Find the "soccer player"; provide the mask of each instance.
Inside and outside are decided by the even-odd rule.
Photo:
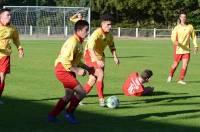
[[[84,19],[81,13],[79,12],[76,13],[76,14],[70,17],[70,21],[74,23],[75,23],[79,20],[83,20]]]
[[[84,38],[86,38],[88,34],[89,25],[87,21],[83,20],[79,20],[75,25],[74,29],[75,31],[74,35],[69,38],[64,44],[62,47],[59,55],[55,62],[55,74],[58,80],[63,84],[65,91],[65,96],[61,98],[51,112],[49,113],[48,117],[48,121],[51,122],[58,122],[57,115],[65,108],[68,103],[70,103],[66,110],[65,114],[64,116],[67,121],[72,124],[77,124],[78,122],[73,113],[81,100],[85,97],[86,94],[84,90],[79,82],[76,78],[76,75],[84,76],[86,74],[86,70],[80,68],[80,66],[85,67],[85,66],[81,61],[82,56],[84,52],[83,49],[83,45],[82,45]]]
[[[138,72],[134,72],[129,75],[127,80],[124,83],[122,89],[125,95],[128,96],[140,96],[150,94],[152,94],[154,89],[153,87],[144,87],[143,84],[147,82],[149,82],[150,79],[153,74],[153,72],[151,70],[147,69],[145,70],[140,74]]]
[[[85,85],[84,88],[87,94],[91,91],[91,89],[96,82],[96,84],[99,100],[99,105],[103,107],[105,106],[104,94],[103,93],[104,85],[103,81],[104,77],[105,58],[104,51],[107,46],[109,46],[111,52],[114,58],[114,60],[115,64],[119,64],[120,62],[117,56],[115,46],[113,40],[113,36],[111,32],[112,18],[109,14],[106,14],[101,17],[101,26],[94,31],[88,39],[88,40],[85,47],[84,58],[85,64],[90,67],[94,67],[95,69],[95,74],[89,76],[89,80],[88,81]]]
[[[7,8],[4,8],[0,10],[0,99],[1,97],[5,86],[5,82],[6,74],[10,73],[10,64],[11,46],[11,42],[13,42],[17,48],[18,49],[19,57],[22,58],[24,54],[23,49],[20,45],[19,36],[18,32],[15,27],[11,25],[11,10]],[[0,100],[0,104],[3,104],[3,101]]]
[[[183,63],[182,66],[180,73],[180,75],[177,83],[180,84],[186,84],[186,82],[184,80],[184,78],[186,74],[187,68],[190,58],[190,37],[193,41],[194,47],[194,53],[196,54],[198,50],[198,46],[196,40],[196,35],[193,27],[191,24],[187,24],[186,19],[187,21],[186,15],[187,14],[183,11],[182,10],[179,16],[179,22],[177,26],[173,29],[171,37],[174,48],[174,60],[172,65],[170,69],[169,75],[167,81],[167,82],[171,82],[175,71],[180,61],[182,60]]]

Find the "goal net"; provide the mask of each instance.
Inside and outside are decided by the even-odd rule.
[[[42,6],[4,6],[4,8],[8,8],[11,9],[12,17],[12,23],[18,30],[21,35],[26,36],[34,36],[38,37],[51,36],[61,37],[66,36],[73,34],[73,31],[74,23],[70,22],[69,18],[78,12],[79,12],[83,15],[84,19],[88,21],[90,24],[90,8],[88,7],[62,7]]]

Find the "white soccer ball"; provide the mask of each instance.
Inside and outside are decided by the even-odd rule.
[[[115,96],[111,96],[106,100],[106,104],[108,108],[112,108],[113,109],[119,107],[119,103],[120,103],[118,98]]]

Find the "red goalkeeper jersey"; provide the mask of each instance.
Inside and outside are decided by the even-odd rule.
[[[128,77],[128,78],[124,83],[122,88],[125,95],[128,96],[141,96],[144,90],[144,86],[143,85],[139,80],[139,74],[136,72],[131,73]]]

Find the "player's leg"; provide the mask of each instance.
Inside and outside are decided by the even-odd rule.
[[[56,122],[54,123],[58,122],[58,119],[56,118],[60,113],[66,106],[70,100],[73,96],[74,91],[72,89],[66,88],[65,89],[65,96],[59,99],[59,100],[55,106],[49,114],[48,117],[48,121],[51,122]]]
[[[171,82],[172,80],[172,78],[177,67],[178,67],[180,60],[182,56],[183,55],[178,54],[174,54],[174,60],[169,72],[169,75],[167,79],[167,82]]]
[[[104,68],[98,68],[97,70],[98,74],[97,78],[96,85],[97,90],[99,99],[99,105],[103,107],[105,107],[104,92],[103,94],[104,86],[103,80],[104,78]]]
[[[145,87],[142,95],[148,95],[153,93],[154,88],[152,87]]]
[[[86,95],[86,92],[85,91],[79,83],[76,87],[73,88],[75,89],[73,89],[75,93],[70,100],[70,102],[69,106],[66,110],[65,117],[66,121],[67,119],[69,123],[73,124],[77,124],[78,122],[74,116],[74,114],[73,114],[79,103]]]
[[[5,85],[5,82],[6,74],[2,72],[0,72],[0,98],[1,98]],[[1,100],[0,100],[0,104],[4,104],[5,103]]]
[[[87,95],[91,90],[96,81],[96,76],[92,75],[89,75],[89,78],[87,82],[84,86],[84,89],[85,91]]]
[[[182,58],[182,63],[183,61],[182,67],[180,73],[179,79],[178,83],[181,84],[185,84],[187,83],[183,81],[186,74],[189,61],[190,57],[190,54],[184,54],[184,56]]]

